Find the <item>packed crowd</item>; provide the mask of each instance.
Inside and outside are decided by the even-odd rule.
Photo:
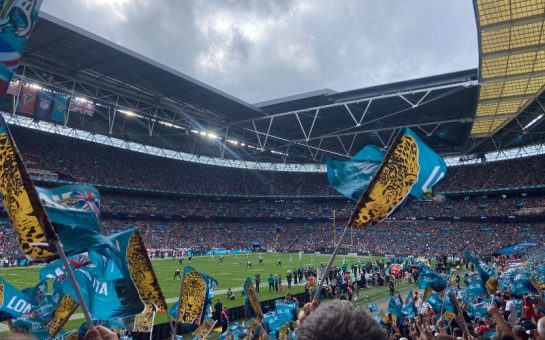
[[[168,198],[153,198],[126,196],[112,196],[106,195],[102,197],[101,207],[103,212],[112,212],[150,214],[179,214],[189,216],[246,217],[331,217],[334,211],[337,218],[348,218],[354,207],[354,202],[334,200],[325,202],[317,202],[306,200],[292,200],[233,202],[178,199]],[[514,197],[505,198],[485,198],[447,199],[443,201],[413,201],[392,215],[397,218],[471,216],[496,216],[527,215],[533,213],[543,213],[545,209],[545,197]]]
[[[259,171],[195,164],[116,148],[13,126],[12,132],[28,168],[52,171],[58,174],[60,179],[99,184],[124,186],[134,188],[157,189],[182,192],[216,194],[261,195],[335,195],[334,190],[329,187],[324,174],[292,173],[288,176],[284,173],[265,171]]]
[[[394,254],[420,256],[460,256],[466,249],[481,255],[487,255],[514,243],[531,241],[538,242],[544,241],[545,233],[545,224],[482,224],[469,222],[403,221],[388,220],[378,225],[362,230],[348,231],[343,242],[352,252],[381,255]],[[200,222],[196,223],[135,221],[131,222],[143,232],[148,247],[153,249],[184,248],[201,249],[224,248],[228,249],[249,248],[253,244],[259,244],[262,249],[273,249],[277,251],[302,251],[307,252],[332,250],[334,238],[339,238],[341,231],[339,227],[334,229],[330,223],[309,223],[305,224],[295,223],[284,224],[262,223],[214,223]],[[103,230],[108,234],[126,229],[127,221],[107,220],[103,222]]]
[[[13,126],[14,136],[29,168],[54,171],[62,178],[78,181],[152,189],[160,189],[213,194],[272,195],[334,195],[323,174],[281,173],[245,170],[201,165],[152,156],[67,138]],[[107,234],[117,231],[130,222],[141,228],[149,248],[166,248],[189,247],[202,249],[247,247],[252,242],[276,251],[304,251],[331,250],[333,230],[331,223],[243,223],[245,217],[330,217],[335,209],[340,226],[353,210],[353,204],[345,201],[277,200],[228,201],[190,200],[182,198],[139,197],[105,194],[102,198],[102,211],[147,214],[179,214],[191,216],[237,217],[242,222],[161,222],[142,220],[131,222],[110,219],[101,221]],[[540,223],[522,231],[525,226],[516,224],[483,225],[478,223],[460,222],[412,221],[414,217],[441,216],[511,215],[529,208],[543,208],[544,198],[515,196],[506,198],[474,198],[427,202],[414,202],[406,206],[393,216],[404,221],[387,221],[362,231],[354,231],[350,236],[353,251],[376,254],[439,255],[444,253],[457,254],[466,248],[481,253],[491,252],[514,242],[540,239],[543,227]],[[486,188],[539,183],[540,165],[545,158],[540,156],[519,160],[450,168],[447,177],[440,184],[438,191],[444,190]],[[5,257],[19,253],[15,242],[0,242],[0,251]],[[14,240],[12,229],[2,226],[0,230],[0,240]]]
[[[124,230],[130,225],[138,227],[143,234],[148,249],[162,252],[166,256],[172,256],[176,249],[188,248],[196,252],[203,252],[214,248],[239,249],[256,247],[278,251],[303,252],[319,251],[326,252],[333,250],[333,239],[339,239],[342,229],[342,223],[334,229],[331,223],[281,223],[183,222],[129,221],[123,220],[104,220],[102,223],[104,234],[111,234]],[[488,224],[468,222],[387,220],[377,225],[361,230],[348,231],[343,240],[346,251],[363,254],[382,255],[392,254],[420,256],[459,256],[466,250],[470,250],[479,255],[487,255],[515,243],[524,242],[545,242],[545,223],[524,224],[517,223]],[[0,254],[6,258],[20,257],[19,247],[12,229],[8,227],[0,227]]]
[[[366,286],[366,280],[358,280],[360,266],[352,264],[353,272],[348,268],[337,269],[329,278],[333,286],[329,297],[334,299],[319,305],[315,303],[305,305],[304,313],[299,313],[299,320],[296,332],[298,339],[334,338],[353,339],[465,339],[545,339],[545,295],[542,290],[543,278],[537,274],[533,284],[525,275],[530,270],[536,273],[542,273],[544,268],[542,260],[525,262],[526,258],[496,257],[470,260],[462,257],[450,263],[437,264],[434,271],[421,263],[413,267],[408,259],[403,260],[398,275],[394,274],[391,266],[372,264],[372,271],[384,277],[390,289],[390,294],[385,310],[378,311],[377,305],[370,304],[365,307],[352,303],[359,289]],[[413,279],[420,290],[401,293],[395,289],[400,278]],[[447,275],[439,279],[439,265],[447,267]],[[484,280],[492,278],[494,284],[484,284]],[[437,280],[445,280],[441,287],[436,286]],[[516,284],[517,280],[522,280],[526,284]],[[366,267],[363,273],[369,272],[370,268]],[[427,287],[432,293],[425,294]]]
[[[55,172],[63,179],[93,183],[152,189],[159,189],[185,192],[215,194],[260,195],[338,195],[327,183],[327,179],[324,173],[285,173],[237,169],[197,164],[153,156],[60,136],[13,126],[12,131],[28,167]],[[544,184],[545,166],[545,155],[480,164],[450,167],[445,178],[436,187],[436,192],[498,188]]]
[[[540,185],[544,184],[545,168],[545,155],[536,156],[479,164],[449,167],[445,179],[439,182],[436,189],[441,192],[446,191],[473,190],[497,188],[507,188],[521,186]]]
[[[400,210],[393,216],[402,218],[421,217],[426,217],[479,216],[499,216],[522,215],[527,215],[533,212],[539,213],[543,213],[540,208],[545,208],[545,198],[541,197],[524,197],[515,195],[511,197],[501,198],[466,197],[465,199],[447,199],[443,201],[431,201],[427,202],[421,201],[417,201],[410,204],[403,209]]]
[[[188,216],[255,217],[331,217],[334,209],[337,217],[348,217],[354,205],[350,202],[342,201],[315,202],[299,200],[293,201],[278,200],[272,202],[263,200],[259,201],[237,202],[212,201],[165,198],[153,198],[121,196],[110,196],[106,195],[101,197],[101,208],[103,212],[141,213],[146,214],[179,214]]]

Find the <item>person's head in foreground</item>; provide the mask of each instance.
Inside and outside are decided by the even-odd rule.
[[[319,340],[334,339],[342,339],[346,340],[355,339],[368,339],[387,340],[388,338],[385,332],[379,326],[372,317],[368,314],[360,307],[348,301],[340,300],[331,300],[320,305],[306,316],[296,330],[297,340],[306,340],[315,339]]]

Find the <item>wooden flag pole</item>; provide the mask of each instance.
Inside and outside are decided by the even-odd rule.
[[[339,247],[342,242],[347,231],[349,226],[347,225],[340,236],[338,243],[336,245],[332,255],[323,273],[314,295],[313,300],[318,300],[320,295],[321,290],[329,273],[333,263],[336,257]]]
[[[203,340],[207,338],[213,330],[214,329],[216,324],[217,324],[217,320],[215,320],[213,324],[206,334],[205,334],[203,338],[202,338]]]
[[[353,240],[353,227],[352,225],[350,226],[351,230],[350,237],[351,235],[351,247],[355,246],[354,245]]]
[[[58,239],[54,241],[54,243],[57,252],[66,269],[66,273],[73,287],[79,302],[81,308],[89,328],[90,330],[93,326],[92,317],[86,305],[82,294],[79,286],[76,280],[65,253],[61,243]]]
[[[334,208],[333,213],[333,225],[332,223],[333,231],[333,237],[334,235],[333,242],[333,246],[336,246],[336,212]]]

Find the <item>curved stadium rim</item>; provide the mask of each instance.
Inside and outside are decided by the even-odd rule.
[[[114,137],[102,135],[41,121],[36,121],[30,118],[10,114],[5,112],[1,112],[7,123],[27,128],[78,139],[141,153],[188,162],[218,166],[254,170],[267,171],[292,172],[323,173],[327,171],[325,164],[313,163],[283,163],[261,162],[243,161],[225,158],[224,159],[213,157],[195,155],[122,140]],[[519,158],[545,154],[544,143],[522,147],[489,152],[483,155],[488,162],[492,162]],[[466,160],[462,160],[461,155],[444,157],[447,167],[475,164],[479,163],[481,157],[476,155],[463,155]]]

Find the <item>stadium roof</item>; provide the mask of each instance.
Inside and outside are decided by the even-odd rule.
[[[475,5],[480,47],[480,79],[481,87],[475,120],[472,130],[472,138],[486,137],[484,142],[473,150],[487,150],[491,142],[502,147],[519,144],[536,143],[537,124],[543,117],[542,96],[545,83],[545,3],[541,0],[476,0]],[[534,130],[530,137],[526,137],[530,129]]]
[[[25,51],[24,62],[72,77],[96,83],[102,87],[138,96],[153,102],[163,102],[168,105],[177,105],[203,120],[224,123],[234,119],[249,119],[263,115],[257,108],[177,71],[75,26],[42,12]]]
[[[367,143],[387,147],[399,129],[406,126],[411,127],[433,148],[445,155],[461,155],[471,152],[485,153],[503,147],[503,138],[518,140],[510,143],[511,147],[535,143],[536,134],[545,129],[539,120],[525,130],[527,134],[517,133],[512,124],[527,125],[540,114],[543,108],[535,98],[539,95],[536,84],[531,91],[513,94],[521,106],[506,113],[497,108],[490,114],[483,113],[485,105],[507,102],[513,98],[494,88],[500,86],[521,87],[509,84],[506,74],[493,75],[486,69],[492,62],[490,56],[501,58],[513,52],[511,48],[506,51],[481,53],[481,69],[463,71],[342,92],[326,89],[272,100],[252,105],[222,92],[179,72],[47,14],[41,13],[33,32],[17,73],[25,81],[77,97],[83,97],[97,104],[94,117],[70,113],[64,123],[66,128],[78,129],[129,141],[196,155],[263,162],[320,163],[325,157],[348,158]],[[518,24],[520,18],[508,18],[506,22],[485,23],[482,6],[494,7],[490,1],[479,1],[481,47],[486,46],[483,25],[499,30]],[[532,71],[529,82],[539,83],[543,75]],[[524,18],[520,23],[540,21],[535,17]],[[485,80],[479,95],[478,74]],[[542,51],[541,45],[535,49],[536,59]],[[498,126],[497,119],[506,119]]]

